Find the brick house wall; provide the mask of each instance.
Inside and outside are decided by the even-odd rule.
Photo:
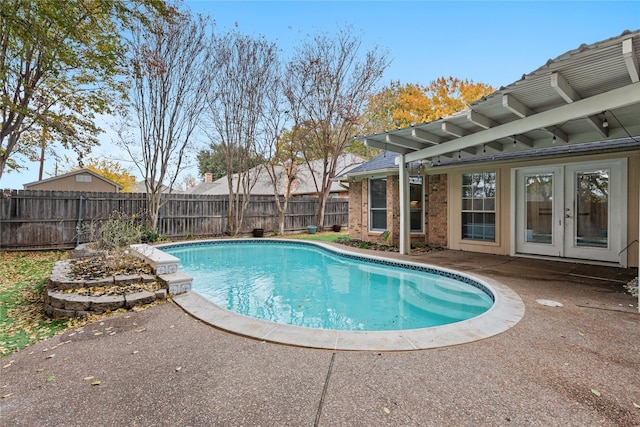
[[[427,187],[425,189],[425,205],[426,209],[425,216],[426,244],[430,246],[448,247],[448,214],[447,177],[446,173],[437,175],[429,175],[425,177]]]
[[[446,247],[448,243],[447,175],[446,174],[425,176],[425,193],[424,205],[425,209],[424,224],[424,234],[411,234],[412,243]],[[365,179],[360,182],[349,182],[349,238],[378,243],[382,241],[381,232],[370,232],[368,223],[369,215],[369,188],[369,180]],[[387,243],[397,245],[399,244],[400,222],[399,175],[388,175],[387,180],[387,229],[390,233]]]
[[[364,181],[352,182],[349,183],[349,222],[348,227],[349,237],[353,239],[358,239],[362,240],[363,230],[366,230],[368,226],[365,222],[363,225],[363,219],[367,218],[366,212],[368,211],[368,197],[366,197],[368,180],[362,180]]]

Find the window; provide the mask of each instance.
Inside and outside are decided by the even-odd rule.
[[[79,182],[92,182],[92,177],[89,175],[76,175],[76,181]]]
[[[410,232],[423,232],[424,217],[423,210],[424,201],[423,184],[423,176],[411,176],[409,179],[409,189],[410,211]]]
[[[387,183],[387,178],[373,178],[369,180],[369,226],[370,230],[376,230],[383,231],[387,229],[386,189]]]
[[[495,241],[495,218],[496,172],[482,172],[480,173],[471,173],[462,175],[462,238],[467,239],[485,241]]]

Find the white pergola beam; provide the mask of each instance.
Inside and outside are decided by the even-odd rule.
[[[530,108],[511,95],[506,93],[502,98],[503,107],[509,110],[521,118],[527,117],[533,115],[534,113]]]
[[[554,129],[550,127],[547,127],[546,130],[550,132],[552,135],[556,137],[557,142],[563,142],[565,143],[569,141],[569,138],[567,133],[559,129]]]
[[[476,147],[476,155],[490,154],[493,153],[502,152],[504,149],[504,145],[497,142],[490,142]]]
[[[555,89],[558,94],[568,103],[571,103],[581,99],[581,98],[570,84],[566,81],[562,75],[557,72],[553,72],[551,75],[551,87]]]
[[[468,121],[469,121],[484,129],[488,129],[497,126],[497,123],[491,119],[472,110],[469,110],[466,116]]]
[[[449,152],[454,152],[466,148],[472,147],[497,140],[528,132],[535,129],[545,128],[574,119],[583,118],[600,113],[605,110],[610,110],[640,103],[640,82],[638,82],[568,104],[510,122],[435,146],[426,148],[406,155],[406,161],[413,161],[437,156]]]
[[[412,131],[412,137],[422,140],[431,144],[439,144],[446,141],[444,138],[440,137],[424,131],[420,129],[414,128]]]
[[[406,255],[410,254],[411,243],[410,238],[410,206],[409,175],[407,168],[407,163],[404,155],[400,155],[399,159],[399,193],[400,215],[399,246],[399,253],[402,255]]]
[[[397,135],[387,134],[385,139],[387,143],[392,144],[396,146],[404,147],[416,150],[420,149],[425,148],[425,145],[419,142],[398,136]]]
[[[513,145],[521,144],[519,145],[524,145],[531,148],[534,146],[533,140],[523,135],[516,135],[515,138],[516,144]]]
[[[587,117],[588,121],[598,133],[602,136],[606,138],[609,134],[608,127],[604,127],[603,125],[603,121],[602,121],[596,116],[591,116]]]
[[[384,142],[378,141],[371,139],[365,139],[364,142],[365,146],[380,149],[387,151],[389,149],[389,145],[393,145],[392,149],[393,152],[403,154],[407,154],[414,150],[390,144]]]
[[[461,137],[465,136],[469,134],[469,132],[451,123],[447,122],[443,122],[441,126],[443,132],[444,132],[457,137]]]
[[[502,152],[504,149],[504,145],[497,142],[490,142],[485,144],[486,146],[487,147],[497,152]]]
[[[632,39],[627,39],[622,42],[622,54],[632,82],[635,83],[640,81],[640,69],[637,57],[633,48]]]

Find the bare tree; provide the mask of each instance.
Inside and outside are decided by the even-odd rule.
[[[286,95],[289,101],[294,121],[294,130],[305,128],[309,135],[307,139],[304,152],[308,161],[321,159],[323,164],[319,186],[319,196],[320,200],[317,221],[318,228],[322,229],[325,206],[331,187],[331,179],[335,176],[338,160],[352,140],[368,99],[374,92],[375,87],[389,63],[388,53],[376,47],[369,50],[361,57],[361,42],[353,33],[352,28],[341,28],[333,39],[325,34],[315,35],[312,39],[305,42],[297,49],[288,67]]]
[[[249,202],[251,190],[261,172],[260,167],[251,169],[252,157],[256,155],[256,139],[260,130],[260,122],[264,108],[266,89],[277,76],[277,47],[263,38],[255,38],[233,31],[214,41],[212,52],[216,59],[218,71],[212,79],[212,86],[207,102],[206,127],[205,131],[213,143],[222,145],[224,151],[227,171],[237,170],[235,183],[233,173],[228,173],[229,200],[227,232],[231,234],[237,234],[241,228],[244,218],[244,212]]]
[[[283,80],[278,76],[265,91],[265,106],[261,123],[262,131],[258,140],[261,153],[264,159],[265,169],[269,176],[272,185],[276,208],[278,213],[274,230],[276,234],[283,235],[289,200],[297,183],[297,168],[301,161],[301,148],[291,132],[286,132],[286,126],[290,119],[290,113],[287,106],[287,101],[283,91]]]
[[[210,26],[207,19],[176,12],[171,19],[163,19],[153,22],[148,32],[142,27],[133,28],[131,42],[131,72],[133,79],[132,101],[134,120],[140,132],[130,132],[128,137],[121,134],[120,142],[145,178],[148,206],[148,225],[150,229],[157,230],[160,207],[167,201],[162,201],[162,190],[168,187],[170,193],[175,184],[178,176],[185,166],[186,156],[191,150],[194,140],[194,134],[204,107],[210,80],[215,68],[211,63],[211,56],[208,47]]]

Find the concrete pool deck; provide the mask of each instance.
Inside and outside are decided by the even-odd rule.
[[[404,352],[319,350],[271,343],[221,331],[188,315],[175,304],[169,303],[138,312],[118,314],[50,339],[3,358],[0,375],[0,421],[2,426],[73,425],[172,425],[342,426],[365,425],[442,426],[598,426],[640,426],[640,373],[640,321],[635,298],[623,293],[622,284],[635,275],[635,270],[449,251],[403,257],[393,253],[384,256],[428,263],[486,277],[506,284],[521,297],[526,309],[524,317],[514,327],[486,339],[454,346]],[[563,308],[540,304],[537,299],[562,302]]]

